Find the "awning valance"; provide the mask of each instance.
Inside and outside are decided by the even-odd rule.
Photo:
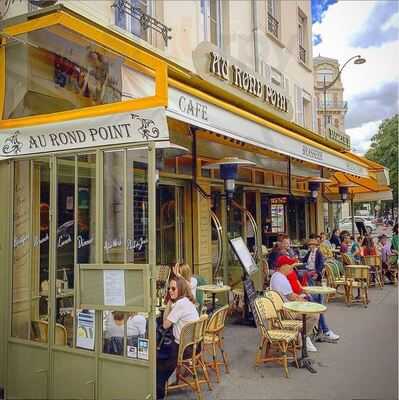
[[[64,151],[86,149],[101,146],[146,143],[152,141],[161,141],[169,139],[169,134],[164,107],[159,107],[142,110],[138,110],[127,113],[120,113],[90,118],[83,118],[66,121],[9,129],[0,129],[0,158],[34,155]]]

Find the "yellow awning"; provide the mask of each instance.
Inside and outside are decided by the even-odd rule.
[[[342,184],[351,184],[358,185],[349,189],[349,191],[352,195],[354,201],[365,201],[388,200],[392,200],[392,191],[390,187],[379,183],[376,177],[371,176],[367,178],[361,177],[357,177],[339,172],[337,172],[330,177],[333,182],[326,186],[326,197],[332,200],[339,199],[339,186]]]

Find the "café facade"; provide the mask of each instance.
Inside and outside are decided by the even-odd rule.
[[[155,320],[157,312],[157,266],[188,262],[195,272],[211,282],[217,274],[232,287],[240,286],[241,276],[240,268],[227,240],[241,235],[260,264],[263,247],[270,248],[280,232],[298,241],[324,229],[323,214],[324,188],[320,189],[318,200],[312,199],[308,185],[309,177],[330,178],[337,173],[354,180],[370,180],[370,165],[360,158],[344,153],[342,147],[290,122],[285,117],[293,112],[290,99],[268,85],[236,60],[230,59],[205,42],[194,51],[196,74],[126,40],[117,33],[90,22],[60,6],[48,11],[6,21],[2,26],[0,56],[0,174],[3,190],[0,211],[0,382],[9,398],[67,399],[155,398]],[[107,339],[107,319],[111,311],[125,311],[124,330],[121,355],[109,354]],[[219,168],[205,168],[215,162],[235,158],[248,162],[238,168],[232,199],[227,199],[224,181]],[[143,315],[146,320],[145,332],[130,340],[128,319]],[[257,288],[261,290],[264,278],[261,268],[254,279]]]

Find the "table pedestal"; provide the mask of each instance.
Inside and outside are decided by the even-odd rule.
[[[301,333],[302,341],[302,351],[301,358],[298,362],[300,368],[306,368],[309,372],[313,373],[317,373],[317,372],[312,366],[312,361],[308,358],[308,354],[306,344],[306,337],[307,339],[306,330],[306,314],[302,314],[302,316],[303,328]]]

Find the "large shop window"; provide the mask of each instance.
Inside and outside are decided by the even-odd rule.
[[[150,71],[138,66],[128,59],[97,44],[70,30],[59,25],[55,25],[45,29],[41,29],[17,36],[17,40],[10,40],[6,48],[6,91],[4,113],[4,119],[10,119],[58,112],[105,104],[113,103],[155,95],[155,82],[149,79],[144,94],[141,88],[130,84],[138,76],[151,75]]]
[[[108,151],[104,153],[104,242],[103,247],[105,263],[119,263],[123,262],[148,263],[148,190],[147,167],[147,149]]]

